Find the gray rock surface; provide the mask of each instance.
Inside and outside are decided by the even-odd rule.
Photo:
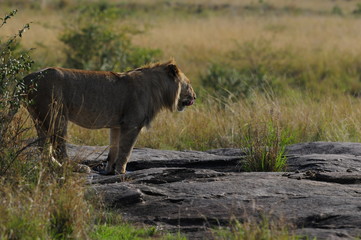
[[[205,152],[193,151],[166,151],[150,149],[134,149],[126,174],[115,176],[100,176],[95,170],[87,177],[92,189],[103,198],[107,205],[119,210],[126,219],[139,223],[155,225],[162,229],[173,231],[180,231],[193,239],[211,239],[212,235],[210,229],[225,226],[235,217],[241,221],[250,218],[257,218],[264,215],[277,219],[282,219],[293,225],[297,234],[324,239],[354,239],[361,236],[361,143],[322,142],[291,145],[287,148],[288,168],[286,173],[242,172],[242,167],[244,152],[240,149],[218,149]],[[95,169],[102,166],[107,154],[106,147],[82,147],[69,145],[69,154]]]

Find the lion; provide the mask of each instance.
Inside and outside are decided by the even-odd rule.
[[[24,78],[26,86],[30,89],[27,96],[28,100],[27,109],[35,123],[40,147],[44,147],[46,136],[50,137],[54,158],[61,161],[68,156],[65,147],[68,121],[72,122],[84,128],[93,129],[110,128],[110,147],[106,167],[100,173],[105,175],[122,174],[126,173],[126,166],[139,133],[143,127],[148,127],[157,114],[163,109],[167,109],[173,112],[177,110],[182,111],[187,107],[192,105],[196,99],[196,95],[188,79],[172,60],[167,62],[153,64],[122,73],[107,71],[92,71],[51,67],[29,74]]]

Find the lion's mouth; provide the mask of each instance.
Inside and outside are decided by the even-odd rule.
[[[194,99],[190,100],[186,100],[182,102],[182,105],[185,106],[190,106],[194,104]]]

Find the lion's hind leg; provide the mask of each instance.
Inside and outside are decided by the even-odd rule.
[[[35,128],[37,133],[38,138],[37,138],[36,142],[38,146],[40,151],[43,152],[47,137],[47,127],[43,121],[42,121],[40,116],[36,109],[29,106],[27,106],[27,109],[34,123]]]
[[[55,121],[51,127],[50,132],[51,133],[50,138],[53,152],[55,159],[62,161],[68,157],[66,149],[66,139],[65,139],[67,132],[67,123],[68,121],[65,116],[59,116]]]
[[[28,107],[28,110],[34,122],[38,137],[38,144],[40,151],[43,151],[47,139],[50,139],[51,147],[51,155],[53,155],[57,161],[61,161],[65,158],[67,158],[65,138],[67,131],[67,123],[68,121],[65,115],[60,111],[55,112],[51,107],[48,111],[41,111],[35,107]]]
[[[47,137],[47,131],[43,126],[43,125],[39,120],[35,119],[34,118],[34,123],[37,133],[38,138],[37,140],[37,144],[39,148],[40,151],[43,152]]]

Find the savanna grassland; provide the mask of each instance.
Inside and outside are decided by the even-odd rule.
[[[361,91],[361,61],[359,57],[361,51],[360,40],[361,8],[356,1],[287,1],[283,0],[265,1],[223,1],[103,1],[104,8],[118,8],[110,19],[113,31],[123,31],[125,27],[137,32],[130,36],[133,45],[160,50],[161,54],[152,59],[163,61],[174,58],[191,80],[200,97],[195,106],[180,114],[163,113],[154,123],[150,130],[144,132],[138,142],[138,146],[179,149],[204,149],[220,147],[236,147],[242,144],[243,136],[252,128],[266,124],[272,124],[289,134],[293,142],[324,140],[329,141],[358,141],[360,137],[360,102],[358,97]],[[2,35],[9,34],[19,28],[23,23],[32,22],[30,30],[22,43],[25,48],[35,48],[32,53],[38,68],[49,66],[66,66],[64,43],[60,39],[70,21],[74,23],[87,3],[79,1],[45,1],[28,3],[21,9],[22,4],[19,0],[20,11],[14,23],[2,31]],[[69,136],[72,142],[96,145],[104,145],[108,143],[107,131],[88,131],[72,126]],[[95,0],[87,4],[95,4]]]
[[[279,158],[288,144],[310,141],[361,141],[361,6],[358,1],[330,0],[210,0],[173,0],[92,1],[78,0],[0,0],[0,15],[4,16],[14,9],[18,9],[17,14],[8,20],[0,29],[1,48],[6,39],[17,33],[25,24],[30,23],[30,29],[23,33],[21,39],[13,50],[19,52],[32,48],[29,54],[34,62],[28,70],[32,71],[49,66],[72,67],[99,70],[125,71],[155,61],[166,61],[173,57],[182,70],[190,79],[198,95],[196,104],[181,113],[162,112],[154,121],[151,128],[142,132],[136,147],[201,150],[224,147],[246,147],[254,149],[251,157],[264,156],[263,146],[268,146],[269,158]],[[26,111],[21,108],[9,130],[6,142],[0,149],[1,157],[7,160],[0,164],[1,178],[0,239],[103,239],[113,231],[130,234],[126,239],[163,238],[155,229],[135,230],[131,226],[123,225],[121,230],[112,228],[122,221],[97,205],[89,207],[82,180],[66,167],[59,169],[48,161],[48,156],[42,156],[43,161],[30,160],[22,147],[24,139],[35,138],[35,133]],[[75,144],[108,145],[108,130],[87,130],[71,124],[67,139]],[[267,170],[283,170],[271,167]]]

